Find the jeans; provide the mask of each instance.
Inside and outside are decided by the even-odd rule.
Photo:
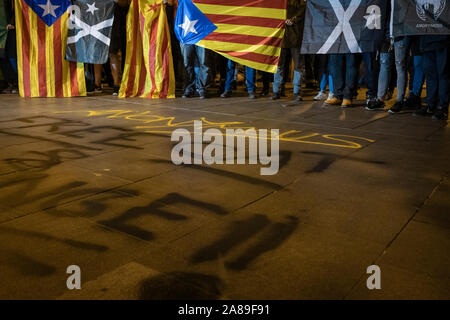
[[[429,107],[434,107],[439,106],[444,108],[448,108],[449,102],[449,68],[447,56],[449,51],[447,47],[442,49],[436,50],[423,53],[423,69],[426,76],[427,88],[427,103]]]
[[[227,67],[227,73],[225,85],[225,92],[231,92],[232,90],[232,84],[235,78],[235,70],[236,64],[233,60],[228,60]],[[253,93],[255,92],[256,70],[252,68],[248,67],[245,67],[246,73],[246,84],[248,91],[248,93]]]
[[[381,53],[380,56],[380,70],[378,78],[378,88],[377,97],[380,101],[386,94],[389,86],[389,82],[391,77],[391,64],[393,57],[393,53],[389,52],[387,53]]]
[[[394,46],[395,62],[397,74],[397,97],[396,101],[398,102],[403,101],[406,92],[407,76],[407,60],[410,48],[410,41],[408,37],[405,37],[401,40],[394,42]]]
[[[300,48],[283,48],[281,51],[277,72],[274,77],[273,90],[274,93],[278,93],[281,91],[281,87],[284,81],[285,75],[285,66],[290,64],[290,59],[287,59],[289,52],[294,60],[294,68],[293,91],[294,94],[300,94],[301,86],[301,80],[302,74],[301,70],[303,58],[300,54]]]
[[[367,52],[362,54],[362,58],[366,69],[366,84],[367,88],[366,97],[368,99],[373,99],[377,97],[378,77],[378,67],[376,57],[376,53],[371,52]]]
[[[423,56],[421,55],[417,55],[413,56],[413,65],[412,72],[410,72],[410,76],[412,79],[410,87],[410,92],[411,92],[416,96],[420,97],[421,95],[422,89],[424,82],[423,61]]]
[[[204,93],[207,91],[210,69],[207,65],[206,56],[206,52],[205,48],[192,44],[184,44],[180,43],[181,52],[183,56],[183,60],[187,75],[185,91],[185,94],[191,94],[195,92],[196,88],[200,94]],[[196,71],[195,73],[196,61],[198,64],[198,70],[197,83],[196,80]]]
[[[349,53],[347,54],[331,54],[329,60],[329,66],[333,81],[333,92],[336,97],[340,99],[352,99],[355,91],[357,79],[356,54]]]

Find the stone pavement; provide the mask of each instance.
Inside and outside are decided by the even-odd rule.
[[[117,99],[107,95],[72,99],[23,99],[13,95],[0,95],[0,299],[177,299],[450,299],[450,128],[447,123],[414,117],[410,114],[393,115],[367,111],[360,107],[345,110],[314,101],[307,95],[307,101],[297,104],[285,99],[273,102],[268,99],[249,100],[243,95],[227,99],[181,99],[171,100]],[[193,120],[201,120],[210,127],[277,128],[283,136],[280,143],[281,168],[276,176],[260,176],[260,165],[173,165],[170,160],[171,149],[170,132],[179,127],[192,129]],[[82,290],[69,291],[66,286],[68,265],[81,267]],[[366,268],[374,263],[381,268],[381,290],[368,290]]]

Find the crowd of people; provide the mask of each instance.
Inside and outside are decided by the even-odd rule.
[[[450,35],[433,35],[405,36],[394,38],[387,32],[384,40],[375,52],[359,53],[302,55],[300,51],[302,40],[305,12],[305,4],[303,0],[288,0],[287,17],[278,70],[275,74],[258,71],[249,67],[244,67],[246,89],[250,99],[270,96],[270,88],[272,83],[271,99],[276,100],[286,96],[286,83],[292,79],[293,97],[294,101],[302,101],[302,88],[317,89],[314,99],[329,105],[335,105],[347,108],[353,106],[359,88],[367,87],[365,109],[370,110],[387,110],[393,114],[408,110],[417,116],[431,115],[433,119],[446,120],[448,116],[450,81]],[[214,87],[218,88],[220,97],[225,98],[231,97],[235,89],[238,70],[236,63],[218,54],[197,45],[179,43],[173,32],[176,7],[173,0],[163,0],[172,33],[171,37],[172,49],[177,87],[183,90],[182,98],[198,97],[205,99]],[[89,91],[96,93],[102,92],[102,82],[108,82],[113,89],[113,95],[118,95],[126,47],[126,16],[130,0],[117,0],[109,54],[109,64],[103,65],[86,66],[86,75]],[[17,66],[15,52],[15,34],[13,5],[11,0],[0,0],[5,2],[8,36],[5,49],[0,51],[1,69],[5,83],[4,92],[17,93]],[[257,72],[263,85],[258,93],[256,87]],[[396,89],[395,103],[386,103],[393,98]],[[389,20],[385,29],[389,31]],[[422,101],[422,90],[426,98]]]

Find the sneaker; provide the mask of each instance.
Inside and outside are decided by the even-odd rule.
[[[249,98],[252,99],[256,99],[256,95],[252,92],[250,93],[249,94]]]
[[[329,99],[325,100],[325,104],[334,105],[340,105],[342,104],[342,100],[336,97],[332,96],[330,100],[330,96]]]
[[[184,92],[184,94],[182,96],[183,99],[190,98],[192,97],[192,93],[188,92]]]
[[[348,108],[352,106],[352,100],[350,99],[343,99],[341,106],[343,108]]]
[[[274,92],[271,98],[271,100],[276,100],[280,99],[280,94],[278,92]]]
[[[402,111],[404,106],[404,102],[402,101],[398,101],[387,111],[392,114],[398,113]]]
[[[199,92],[199,95],[200,99],[206,99],[207,97],[206,98],[206,93],[204,92]]]
[[[327,95],[324,91],[320,91],[314,98],[315,101],[320,101],[327,100]]]
[[[448,118],[448,108],[440,107],[438,107],[434,113],[432,117],[433,120],[447,120]]]
[[[406,99],[405,104],[405,109],[412,110],[419,110],[421,107],[421,98],[417,96],[412,93],[410,93],[409,97]]]
[[[413,116],[417,116],[426,117],[428,114],[429,116],[429,107],[423,107],[417,110],[413,113]]]
[[[112,95],[114,96],[118,96],[120,88],[119,86],[115,86],[113,87],[113,91]]]
[[[383,110],[384,110],[385,104],[384,102],[378,99],[374,99],[376,100],[370,100],[366,105],[365,109],[370,111]]]
[[[94,89],[94,91],[92,92],[97,93],[102,93],[102,87],[100,86],[95,86]]]
[[[298,94],[294,94],[293,99],[294,101],[299,102],[303,101],[302,97]]]
[[[268,96],[269,92],[269,88],[263,88],[262,92],[260,93],[260,97],[264,97]]]
[[[219,96],[222,98],[228,98],[232,96],[232,93],[230,92],[224,91],[226,92],[224,92]]]

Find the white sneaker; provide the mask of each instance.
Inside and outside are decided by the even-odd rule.
[[[330,100],[334,98],[334,96],[333,92],[329,92],[328,96],[328,100]]]
[[[318,101],[327,100],[327,95],[324,91],[320,91],[314,98],[314,100]]]

